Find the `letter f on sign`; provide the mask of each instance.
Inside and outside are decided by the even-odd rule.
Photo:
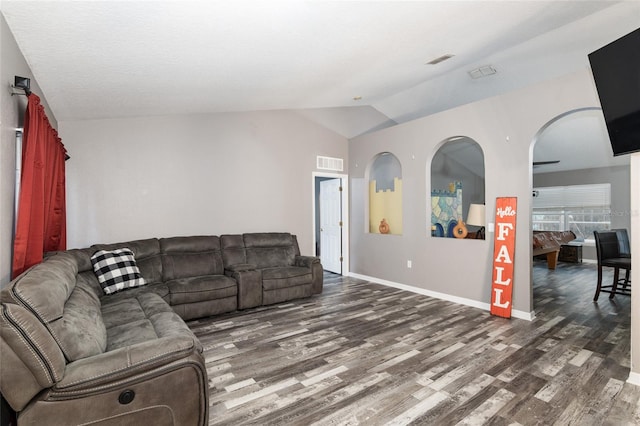
[[[508,229],[513,229],[513,224],[511,223],[497,223],[498,227],[498,234],[496,238],[498,240],[503,241],[505,240],[505,236],[508,235]]]

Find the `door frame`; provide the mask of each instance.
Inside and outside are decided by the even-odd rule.
[[[311,188],[312,200],[312,218],[311,222],[312,230],[312,242],[311,253],[315,253],[316,244],[317,244],[315,229],[316,229],[316,224],[319,219],[316,215],[316,202],[317,202],[315,190],[316,180],[317,177],[342,179],[342,187],[341,200],[342,208],[341,217],[343,225],[342,227],[341,250],[343,259],[342,266],[342,276],[348,275],[350,271],[349,266],[349,194],[348,175],[336,173],[312,172],[312,184]]]

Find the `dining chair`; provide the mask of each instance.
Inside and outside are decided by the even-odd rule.
[[[630,242],[628,234],[627,229],[621,228],[623,229],[614,229],[611,231],[615,231],[617,235],[619,246],[620,257],[631,257]],[[630,269],[628,269],[625,274],[624,287],[628,286],[630,283]]]
[[[598,276],[596,292],[593,300],[597,302],[600,292],[610,293],[609,298],[613,298],[615,294],[630,295],[630,286],[629,273],[631,269],[631,259],[630,254],[626,258],[620,250],[620,244],[617,231],[594,231],[598,265]],[[609,267],[614,268],[614,273],[613,282],[608,285],[602,285],[603,267]],[[625,270],[625,278],[620,279],[620,269]]]
[[[616,232],[617,237],[619,246],[619,252],[621,257],[631,257],[630,246],[630,242],[627,229],[613,229],[610,231]]]

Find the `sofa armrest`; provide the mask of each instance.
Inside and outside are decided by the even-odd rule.
[[[67,365],[66,375],[64,379],[32,400],[27,408],[18,415],[23,424],[46,424],[57,425],[78,424],[131,425],[138,424],[200,426],[208,425],[209,393],[205,361],[201,353],[194,349],[193,339],[186,336],[160,338],[75,361]]]
[[[241,264],[236,264],[227,266],[225,269],[225,274],[229,276],[236,272],[241,272],[255,270],[258,268],[255,264],[243,263],[239,263]]]
[[[58,395],[63,394],[72,395],[89,391],[120,385],[129,378],[138,380],[141,375],[194,354],[201,356],[198,352],[198,346],[194,338],[186,335],[180,336],[173,335],[143,342],[72,362],[67,364],[63,379],[54,385],[53,392]]]
[[[318,294],[322,293],[323,287],[323,278],[324,272],[319,257],[311,256],[301,256],[299,255],[295,257],[295,266],[302,267],[306,267],[311,269],[312,275],[312,280],[313,294]]]
[[[255,264],[237,264],[225,269],[225,274],[236,281],[238,288],[238,296],[237,305],[239,310],[255,307],[262,305],[263,298],[262,279],[262,272],[256,268]]]
[[[296,256],[294,265],[300,267],[306,267],[311,268],[314,263],[320,263],[320,259],[318,257],[312,256]]]

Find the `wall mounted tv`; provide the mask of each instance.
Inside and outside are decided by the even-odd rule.
[[[614,156],[640,151],[640,28],[628,34],[593,52],[588,55],[590,64],[604,116]]]

